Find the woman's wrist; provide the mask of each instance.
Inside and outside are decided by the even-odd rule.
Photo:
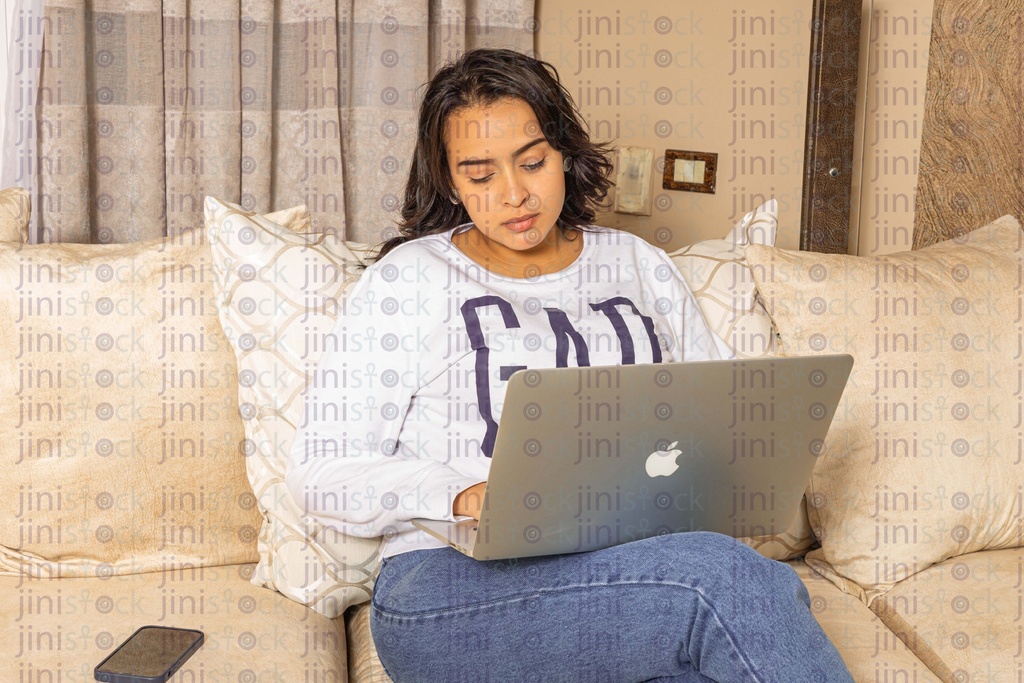
[[[462,491],[454,497],[452,508],[452,514],[456,516],[470,516],[478,520],[482,507],[482,502],[484,490],[486,482],[481,482]]]

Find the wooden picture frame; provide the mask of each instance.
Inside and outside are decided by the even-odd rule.
[[[718,154],[676,150],[666,150],[664,164],[663,181],[662,185],[663,189],[688,191],[714,194]],[[677,161],[692,163],[691,168],[695,175],[691,176],[691,169],[681,172],[683,164],[676,164]]]

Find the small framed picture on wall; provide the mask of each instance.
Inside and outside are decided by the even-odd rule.
[[[714,194],[717,164],[717,153],[707,153],[690,151],[666,150],[663,180],[663,189],[698,192]]]

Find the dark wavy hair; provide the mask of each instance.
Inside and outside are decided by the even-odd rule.
[[[416,146],[406,187],[398,235],[384,242],[379,251],[378,259],[400,244],[419,237],[443,232],[470,220],[464,207],[448,199],[456,194],[449,169],[445,141],[446,123],[452,114],[467,107],[492,104],[508,98],[518,98],[530,104],[548,144],[573,162],[566,176],[565,201],[556,224],[564,233],[593,224],[596,207],[603,205],[612,182],[609,178],[612,167],[608,143],[592,143],[582,117],[551,64],[508,49],[475,49],[464,53],[458,60],[443,67],[430,81],[420,107]]]

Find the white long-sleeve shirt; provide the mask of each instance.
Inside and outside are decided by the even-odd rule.
[[[415,518],[453,520],[452,503],[457,493],[487,479],[508,377],[517,369],[698,360],[730,357],[729,349],[709,330],[687,285],[665,252],[626,232],[598,227],[579,236],[585,243],[577,260],[561,271],[524,280],[491,273],[464,255],[451,241],[451,235],[469,225],[402,244],[366,270],[349,295],[306,393],[305,411],[292,446],[285,479],[289,490],[307,515],[348,535],[390,538],[383,556],[444,545],[409,522]]]

